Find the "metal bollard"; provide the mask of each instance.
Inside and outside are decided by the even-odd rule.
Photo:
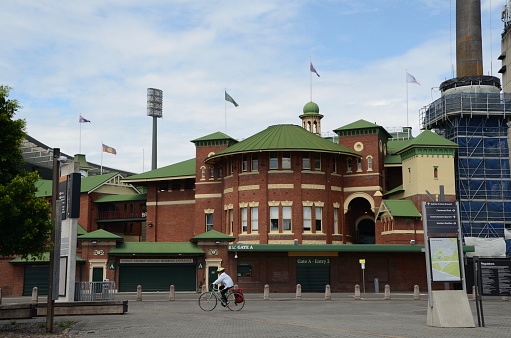
[[[32,292],[32,296],[31,300],[32,304],[37,304],[38,302],[38,287],[33,287]]]
[[[326,285],[325,290],[325,300],[331,300],[331,289],[330,285]]]
[[[301,284],[297,284],[296,287],[296,299],[302,299]]]
[[[414,300],[420,300],[420,296],[419,287],[420,286],[416,285],[414,287]]]
[[[170,285],[169,296],[169,301],[174,301],[175,299],[175,287],[174,285]]]
[[[384,299],[386,300],[390,300],[391,298],[390,291],[390,287],[387,283],[385,286],[385,294]]]
[[[509,296],[502,296],[502,301],[509,301]]]
[[[355,294],[354,298],[355,300],[359,300],[361,299],[360,290],[360,285],[356,284],[355,287]]]
[[[264,287],[264,292],[263,296],[264,300],[269,300],[269,286],[267,283]]]
[[[142,287],[141,285],[137,285],[137,296],[136,301],[142,301]]]

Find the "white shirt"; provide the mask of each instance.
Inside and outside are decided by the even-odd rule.
[[[216,281],[213,282],[214,285],[216,285],[220,283],[223,283],[226,288],[233,287],[234,285],[232,278],[226,273],[224,272],[222,272]]]

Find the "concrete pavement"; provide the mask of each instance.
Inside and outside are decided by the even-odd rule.
[[[302,300],[297,300],[294,294],[270,294],[270,300],[264,300],[263,294],[247,294],[245,307],[240,312],[232,312],[220,306],[210,312],[202,311],[197,304],[198,294],[190,293],[176,294],[176,301],[168,301],[168,293],[143,294],[143,301],[136,301],[136,294],[118,294],[115,300],[129,300],[129,308],[127,313],[123,315],[56,317],[56,321],[74,320],[78,322],[69,333],[79,336],[99,337],[213,337],[395,337],[509,337],[511,330],[511,302],[493,298],[482,300],[486,327],[477,327],[475,302],[470,300],[476,328],[444,328],[430,327],[426,325],[428,303],[426,295],[421,295],[421,300],[413,300],[412,294],[392,294],[390,300],[383,300],[383,294],[362,294],[362,300],[354,300],[351,294],[332,294],[331,300],[324,300],[324,294],[302,294]],[[9,299],[4,297],[3,304]],[[44,320],[40,318],[31,320]]]

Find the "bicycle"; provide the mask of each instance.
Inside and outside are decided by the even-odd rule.
[[[223,302],[221,298],[221,294],[219,292],[218,287],[213,286],[210,291],[205,292],[200,295],[199,300],[199,305],[202,310],[207,311],[212,311],[217,305],[219,301],[223,306]],[[244,307],[245,301],[243,294],[231,289],[226,292],[227,304],[225,305],[229,310],[234,311],[240,311]]]

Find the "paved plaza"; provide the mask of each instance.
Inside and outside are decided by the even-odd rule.
[[[264,300],[263,294],[247,294],[245,307],[240,312],[233,312],[220,306],[210,312],[202,311],[198,306],[196,294],[178,294],[175,301],[168,301],[168,294],[143,294],[143,301],[136,301],[136,296],[131,294],[118,294],[116,300],[129,300],[129,308],[127,313],[123,315],[56,317],[55,321],[73,320],[79,322],[70,330],[71,336],[84,337],[239,337],[389,337],[397,338],[404,337],[509,337],[511,333],[511,302],[493,298],[482,300],[486,327],[478,327],[477,314],[474,300],[470,301],[476,328],[440,328],[427,326],[427,298],[424,294],[420,300],[414,300],[412,295],[393,296],[390,300],[384,300],[382,295],[369,295],[361,300],[354,300],[352,296],[345,294],[332,294],[332,300],[325,300],[322,294],[304,294],[300,301],[292,294],[270,295],[270,300]],[[18,300],[5,298],[3,304]],[[43,320],[39,318],[31,320]]]

